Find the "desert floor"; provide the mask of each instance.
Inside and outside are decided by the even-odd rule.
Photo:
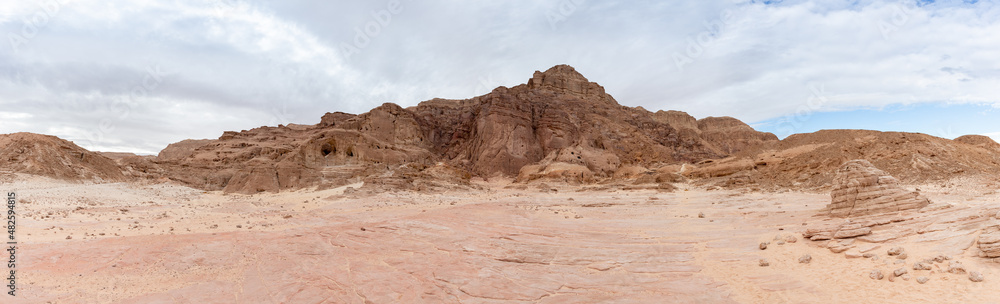
[[[620,191],[580,191],[580,187],[554,185],[514,187],[503,181],[477,183],[485,189],[430,193],[390,192],[378,194],[344,194],[346,188],[253,195],[228,195],[169,184],[77,184],[21,175],[0,185],[0,191],[16,191],[19,201],[18,295],[14,301],[5,295],[2,303],[671,303],[983,303],[1000,302],[1000,265],[976,256],[975,238],[980,227],[997,223],[994,215],[1000,206],[1000,194],[955,183],[917,185],[934,203],[912,221],[922,233],[873,245],[858,241],[856,246],[877,254],[878,258],[848,258],[800,237],[806,225],[830,220],[817,214],[830,200],[828,193],[761,193],[736,190],[705,190],[681,183],[677,192],[663,193],[650,190]],[[967,275],[946,273],[938,263],[933,270],[912,270],[912,263],[944,253],[985,275],[985,282],[972,283]],[[871,280],[868,274],[875,268],[888,275],[903,266],[913,275],[931,278],[925,285],[914,280]],[[910,258],[900,265],[886,256],[886,250],[897,245],[906,248]],[[778,245],[775,236],[795,235],[797,242]],[[812,255],[811,264],[797,262],[804,254]],[[772,242],[766,250],[758,249],[760,242]],[[761,258],[769,260],[769,267],[758,266]]]

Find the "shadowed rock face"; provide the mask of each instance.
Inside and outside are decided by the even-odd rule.
[[[885,213],[922,208],[928,205],[930,201],[918,193],[904,190],[898,186],[898,181],[884,172],[875,167],[869,162],[865,160],[855,160],[845,163],[837,172],[831,194],[831,203],[828,208],[832,217],[851,217]]]

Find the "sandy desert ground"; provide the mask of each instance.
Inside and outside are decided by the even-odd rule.
[[[361,184],[322,191],[299,191],[252,195],[223,194],[164,183],[82,184],[23,175],[0,184],[0,189],[17,191],[19,202],[19,295],[13,303],[991,303],[1000,300],[1000,265],[976,256],[975,241],[981,227],[996,224],[1000,193],[964,181],[906,187],[919,188],[934,202],[898,225],[920,229],[920,234],[871,244],[858,240],[850,247],[877,255],[872,258],[850,258],[827,249],[828,242],[802,239],[805,227],[832,220],[816,214],[830,202],[829,193],[764,193],[741,190],[709,190],[681,183],[678,191],[668,193],[651,190],[590,190],[586,187],[538,184],[512,184],[508,181],[475,182],[483,189],[432,193],[394,192],[371,194],[349,191]],[[967,274],[946,273],[948,261],[932,264],[931,270],[913,270],[912,264],[944,254],[985,276],[984,282],[971,282]],[[910,257],[901,263],[887,255],[887,249],[903,246]],[[876,268],[895,281],[868,278]],[[907,280],[891,275],[898,268],[908,269]],[[799,263],[800,256],[811,255],[811,264]],[[924,285],[916,281],[917,276],[930,278]],[[771,243],[765,251],[758,248],[761,242]]]

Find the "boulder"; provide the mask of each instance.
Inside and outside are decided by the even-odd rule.
[[[829,214],[834,217],[853,217],[902,211],[903,210],[918,209],[926,206],[931,202],[917,192],[906,191],[899,186],[897,180],[865,160],[853,160],[842,165],[833,181],[833,189],[831,193],[831,202],[828,206]]]
[[[1000,257],[1000,227],[994,226],[985,229],[979,237],[978,244],[982,257],[993,258]]]
[[[982,282],[984,279],[983,275],[979,272],[977,271],[973,271],[969,273],[969,277],[970,281],[975,282]]]

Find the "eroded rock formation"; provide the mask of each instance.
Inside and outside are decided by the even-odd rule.
[[[643,109],[622,106],[599,85],[590,81],[570,66],[561,65],[535,74],[527,83],[510,88],[500,87],[485,95],[466,100],[433,99],[407,109],[389,102],[364,114],[327,113],[316,126],[292,126],[265,127],[239,132],[226,132],[216,141],[179,143],[167,148],[157,160],[171,173],[171,178],[199,187],[245,193],[290,189],[320,185],[333,186],[361,180],[397,184],[410,184],[421,176],[418,168],[449,167],[444,172],[454,172],[456,177],[504,175],[523,181],[550,179],[581,183],[589,183],[612,177],[623,165],[650,168],[643,176],[652,176],[656,167],[724,157],[777,139],[773,134],[758,132],[734,118],[707,118],[699,121],[685,113],[676,111],[652,113]]]
[[[1000,226],[992,226],[983,230],[983,231],[978,240],[978,244],[982,257],[992,258],[996,258],[1000,257]]]
[[[9,172],[30,174],[68,180],[121,181],[126,177],[115,161],[101,154],[84,149],[71,142],[52,136],[27,133],[0,135],[0,170]]]
[[[831,203],[828,207],[831,217],[852,217],[917,209],[927,206],[931,202],[917,192],[907,191],[899,187],[897,180],[874,166],[866,160],[854,160],[846,163],[837,171],[837,175],[834,180],[831,195]]]

